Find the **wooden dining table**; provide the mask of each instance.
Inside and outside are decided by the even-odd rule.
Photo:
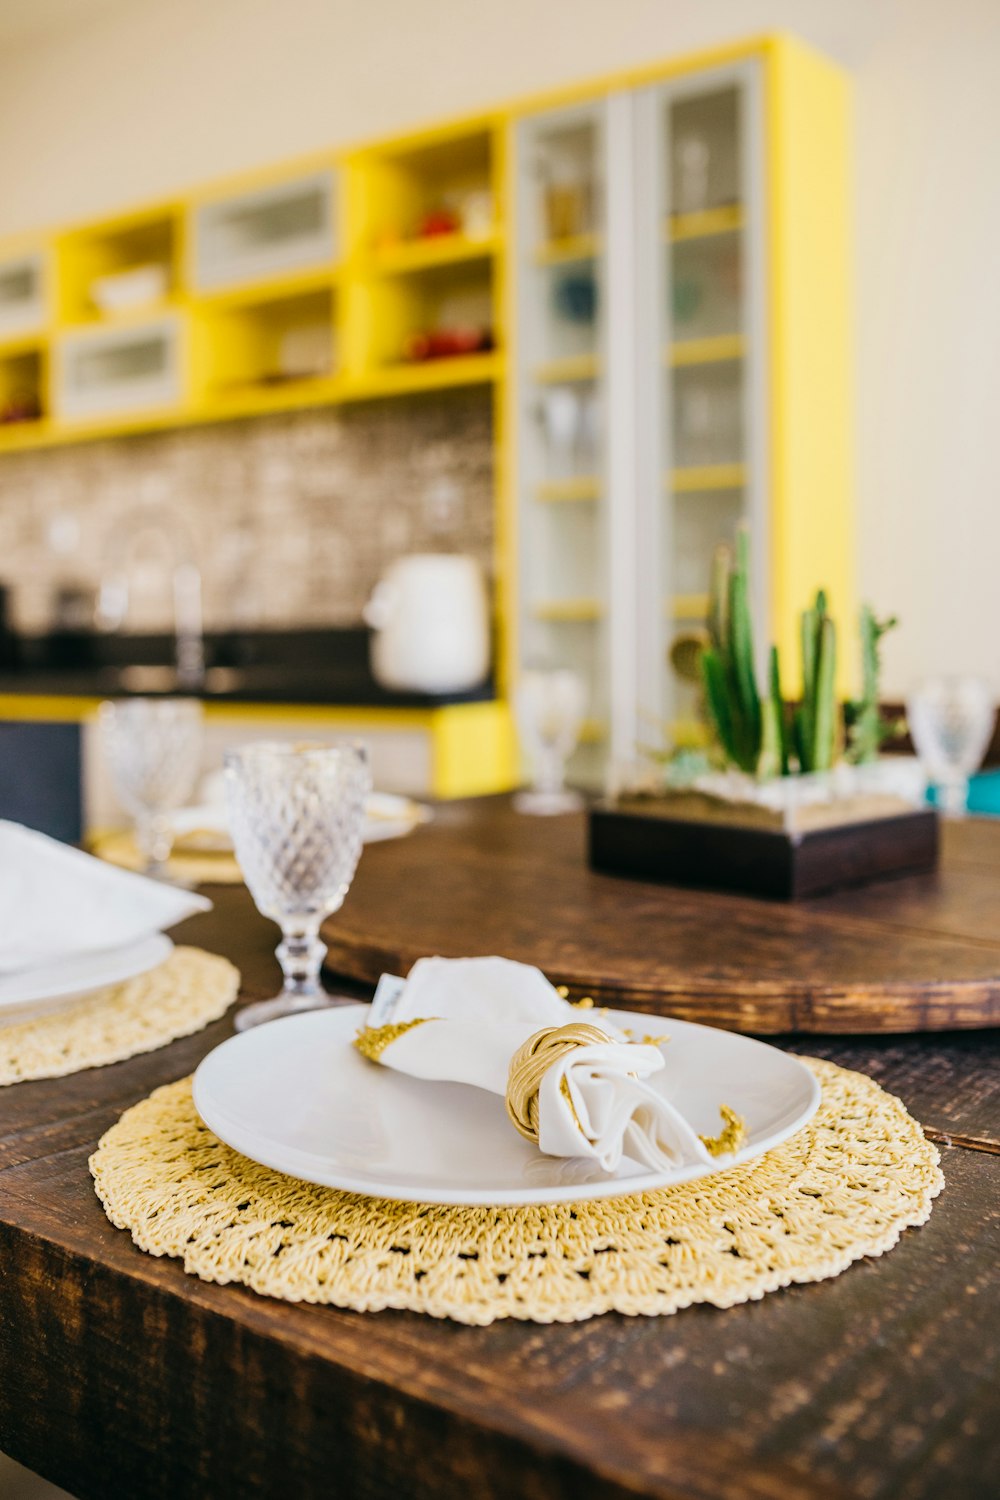
[[[190,1074],[204,1055],[232,1032],[232,1013],[198,1034],[118,1065],[0,1090],[0,1448],[84,1500],[221,1500],[231,1497],[357,1497],[361,1500],[622,1500],[834,1500],[986,1500],[1000,1489],[1000,1032],[989,1028],[878,1035],[769,1034],[770,1042],[868,1073],[902,1100],[940,1146],[946,1186],[929,1220],[881,1258],[861,1261],[833,1280],[786,1289],[728,1311],[700,1305],[661,1319],[608,1314],[582,1323],[546,1326],[505,1320],[481,1329],[402,1312],[363,1314],[267,1299],[241,1287],[208,1284],[186,1274],[178,1261],[144,1254],[105,1218],[87,1169],[88,1154],[119,1114],[158,1086]],[[974,822],[946,830],[941,871],[786,909],[725,897],[711,926],[719,951],[749,928],[779,926],[792,965],[817,965],[816,932],[842,922],[878,967],[888,950],[925,953],[929,988],[956,977],[959,947],[983,995],[1000,946],[1000,824]],[[451,809],[407,840],[368,848],[342,914],[344,949],[330,951],[356,978],[330,987],[354,996],[370,994],[368,966],[392,954],[386,895],[420,869],[428,892],[426,946],[467,937],[432,900],[443,847],[454,849],[456,827],[481,848],[506,812],[493,803]],[[214,909],[178,927],[175,937],[227,955],[242,969],[242,999],[263,998],[278,986],[274,927],[260,917],[242,887],[209,887]],[[551,884],[547,915],[554,945],[586,967],[586,930],[566,938],[558,888]],[[583,859],[583,827],[537,820],[538,860],[550,858],[553,838]],[[635,885],[638,906],[689,900],[691,894]],[[396,957],[422,940],[411,908]],[[601,933],[593,931],[593,964],[600,969]]]

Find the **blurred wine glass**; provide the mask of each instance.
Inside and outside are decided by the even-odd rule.
[[[915,749],[928,778],[937,788],[939,805],[944,813],[957,817],[965,816],[967,806],[969,777],[979,767],[990,741],[996,714],[994,697],[986,684],[975,677],[946,677],[923,681],[909,694],[906,705],[907,721]]]
[[[367,752],[361,744],[255,742],[225,753],[225,782],[229,822],[235,853],[257,909],[280,925],[283,939],[276,950],[285,980],[277,997],[243,1008],[235,1019],[236,1030],[331,1003],[323,990],[319,974],[326,947],[318,935],[322,920],[340,908],[354,875],[361,852],[366,800],[371,789]]]
[[[565,766],[579,739],[586,703],[586,687],[580,675],[567,669],[525,671],[515,692],[515,714],[522,745],[533,774],[532,787],[515,795],[513,804],[516,811],[534,815],[554,815],[578,810],[584,803],[579,794],[565,788]]]
[[[135,698],[101,705],[100,714],[101,741],[118,801],[134,820],[143,873],[155,879],[170,880],[167,867],[173,839],[169,814],[185,804],[194,789],[200,767],[202,747],[202,706],[199,700],[175,698],[159,699]]]

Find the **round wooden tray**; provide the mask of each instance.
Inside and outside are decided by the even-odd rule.
[[[399,840],[366,849],[344,908],[324,925],[328,969],[373,984],[384,971],[405,975],[414,961],[431,953],[452,957],[498,953],[536,965],[577,996],[754,1033],[807,1032],[904,1032],[1000,1026],[1000,821],[978,820],[944,825],[942,866],[936,873],[894,880],[791,905],[659,885],[591,872],[586,863],[584,817],[532,818],[513,814],[506,798],[440,806],[432,823]]]

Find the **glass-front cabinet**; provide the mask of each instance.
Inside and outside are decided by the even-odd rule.
[[[616,458],[610,416],[611,392],[619,389],[617,370],[623,309],[610,285],[624,224],[615,213],[615,188],[622,185],[611,160],[622,121],[621,102],[605,99],[531,118],[518,133],[516,396],[519,586],[517,637],[520,664],[525,667],[570,667],[584,680],[588,712],[570,775],[583,782],[599,779],[616,710],[612,661],[616,648],[615,564],[621,545],[612,478]]]
[[[591,704],[587,733],[570,775],[595,787],[636,760],[642,750],[704,742],[697,657],[705,636],[712,554],[746,520],[752,531],[753,599],[760,667],[771,639],[791,658],[798,612],[818,585],[829,588],[844,619],[852,614],[847,408],[845,99],[841,74],[817,55],[781,44],[704,71],[686,72],[524,119],[517,128],[518,228],[515,285],[518,354],[513,405],[519,610],[511,680],[526,666],[572,667],[584,676]]]
[[[640,387],[647,392],[638,439],[643,458],[637,531],[640,622],[638,633],[638,698],[642,740],[654,743],[697,743],[701,718],[697,657],[704,638],[712,554],[718,542],[732,542],[741,519],[752,529],[758,645],[769,627],[763,566],[768,546],[763,477],[762,395],[768,380],[764,361],[763,180],[759,77],[753,65],[746,65],[652,87],[636,97],[637,150],[643,187],[637,201],[638,287],[650,318],[639,326]]]

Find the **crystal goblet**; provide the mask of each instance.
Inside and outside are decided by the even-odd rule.
[[[579,794],[565,788],[565,765],[576,746],[581,731],[586,700],[586,687],[580,675],[568,669],[524,671],[515,694],[515,715],[522,744],[533,771],[532,787],[515,795],[513,805],[518,812],[536,815],[554,815],[578,810],[584,803]]]
[[[202,746],[202,706],[199,700],[175,698],[161,699],[135,698],[102,704],[99,717],[102,744],[118,800],[135,821],[137,846],[143,861],[143,873],[153,878],[169,880],[167,864],[173,842],[168,815],[186,802],[194,789],[200,765]]]
[[[361,852],[366,800],[371,784],[366,749],[357,744],[255,742],[225,753],[225,781],[229,823],[237,859],[257,908],[280,925],[283,938],[276,951],[285,978],[281,992],[273,999],[248,1006],[237,1014],[235,1025],[238,1030],[288,1014],[318,1008],[330,1003],[320,983],[320,967],[327,948],[317,936],[321,921],[341,906],[354,874]]]
[[[920,683],[908,696],[906,708],[908,726],[919,758],[928,778],[938,789],[939,804],[943,812],[955,817],[963,817],[966,811],[969,777],[979,766],[989,743],[996,715],[995,698],[986,684],[973,677],[941,677]]]

